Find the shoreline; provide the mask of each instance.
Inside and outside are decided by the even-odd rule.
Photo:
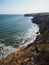
[[[0,55],[1,60],[2,58],[6,58],[8,54],[11,54],[11,50],[13,52],[13,49],[15,49],[16,48],[16,51],[17,51],[17,48],[19,49],[19,47],[22,47],[27,45],[33,42],[36,37],[36,33],[34,33],[34,28],[36,28],[35,31],[36,32],[36,29],[38,29],[38,26],[35,24],[32,23],[32,21],[31,21],[31,17],[28,18],[29,21],[28,22],[31,22],[32,25],[28,28],[28,30],[26,31],[25,35],[26,39],[24,38],[24,41],[22,40],[22,44],[21,44],[21,41],[20,44],[18,43],[19,47],[17,47],[17,45],[14,46],[14,43],[12,43],[13,42],[13,40],[11,40],[12,39],[12,37],[8,39],[8,38],[7,39],[4,39],[3,40],[1,39],[1,43],[0,44],[1,45],[0,47],[1,48],[1,54],[3,54],[3,55]],[[6,42],[9,42],[9,44],[11,43],[8,40],[10,40],[12,45],[13,44],[13,46],[11,45],[11,47],[13,47],[13,49],[12,48],[8,48],[10,45],[8,46],[8,44]],[[27,18],[23,16],[24,18]],[[4,44],[2,45],[2,43]],[[28,38],[29,38],[29,41]],[[7,47],[6,44],[7,44]],[[4,51],[2,52],[2,51]],[[26,21],[27,22],[27,21]],[[37,30],[38,31],[38,30]],[[21,38],[21,37],[20,38]],[[14,39],[14,38],[13,38]],[[7,41],[6,40],[7,40]],[[27,41],[26,41],[27,40]],[[17,43],[17,42],[16,42]],[[1,47],[2,47],[2,48]],[[17,47],[17,48],[16,48]],[[9,53],[8,53],[9,52]],[[5,56],[5,57],[4,57]]]
[[[39,32],[40,32],[40,35],[37,36],[36,40],[33,43],[28,44],[26,47],[21,47],[17,52],[15,52],[9,55],[7,57],[0,60],[0,63],[1,65],[6,65],[7,64],[7,65],[31,65],[32,64],[34,65],[36,64],[36,65],[49,65],[49,13],[43,13],[41,14],[41,13],[38,14],[38,13],[31,19],[33,23],[35,23],[39,25]],[[38,34],[38,32],[37,33]],[[35,59],[35,58],[37,58]],[[27,15],[28,16],[28,15]],[[36,60],[37,59],[37,60]],[[39,61],[40,60],[40,61]]]

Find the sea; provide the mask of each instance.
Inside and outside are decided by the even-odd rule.
[[[37,34],[35,33],[39,32],[39,26],[31,21],[31,18],[33,17],[25,17],[22,13],[21,15],[17,14],[0,14],[0,58],[4,58],[5,57],[9,54],[14,52],[19,48],[24,45],[30,44],[30,43],[34,42],[35,38],[36,40]]]

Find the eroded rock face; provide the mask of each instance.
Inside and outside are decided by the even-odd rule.
[[[36,42],[38,40],[37,44],[38,43],[41,42],[41,44],[44,40],[46,43],[49,43],[49,13],[46,14],[46,13],[42,14],[37,14],[33,19],[32,17],[32,22],[38,24],[39,25],[39,29],[40,35],[37,37]]]
[[[33,18],[31,19],[33,23],[35,23],[39,25],[40,29],[39,30],[41,34],[49,31],[49,13],[47,14],[45,14],[41,15],[43,14],[38,14]]]

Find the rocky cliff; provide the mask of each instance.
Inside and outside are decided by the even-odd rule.
[[[34,18],[31,19],[33,23],[35,23],[39,25],[39,29],[40,35],[37,36],[36,40],[32,43],[31,43],[25,47],[25,46],[19,49],[18,51],[7,56],[6,58],[0,59],[0,65],[49,65],[49,13],[43,13],[41,14],[40,12],[38,15],[37,13],[34,17]],[[38,35],[38,32],[37,33]]]
[[[39,36],[41,40],[41,37],[43,41],[43,38],[45,42],[48,43],[49,43],[49,13],[45,14],[47,13],[43,14],[44,15],[40,14],[37,14],[33,19],[32,17],[32,22],[38,24],[39,25],[39,29],[40,35]]]

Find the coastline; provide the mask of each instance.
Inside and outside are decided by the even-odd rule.
[[[6,58],[0,59],[0,63],[1,65],[6,65],[7,64],[7,65],[27,65],[28,64],[29,65],[30,64],[30,61],[34,65],[36,64],[36,65],[42,65],[43,64],[43,65],[48,65],[49,64],[49,62],[47,62],[47,60],[49,61],[49,13],[48,14],[43,14],[42,16],[41,13],[39,14],[37,14],[31,19],[33,23],[35,23],[39,25],[39,32],[40,32],[40,35],[37,36],[36,40],[33,43],[31,43],[26,46],[20,48],[17,51],[7,56]],[[35,60],[35,56],[38,60],[41,59],[41,61],[37,61]],[[43,58],[45,59],[48,59],[44,61]],[[40,56],[39,59],[38,59],[38,56]],[[37,52],[37,49],[38,49],[38,52]],[[36,49],[36,47],[38,48]],[[40,64],[38,64],[40,62]],[[38,32],[37,33],[38,34]],[[45,52],[43,53],[43,52]],[[41,57],[43,57],[41,58]],[[34,49],[35,48],[35,49]],[[47,55],[47,56],[46,56]],[[38,62],[38,63],[37,62]]]

